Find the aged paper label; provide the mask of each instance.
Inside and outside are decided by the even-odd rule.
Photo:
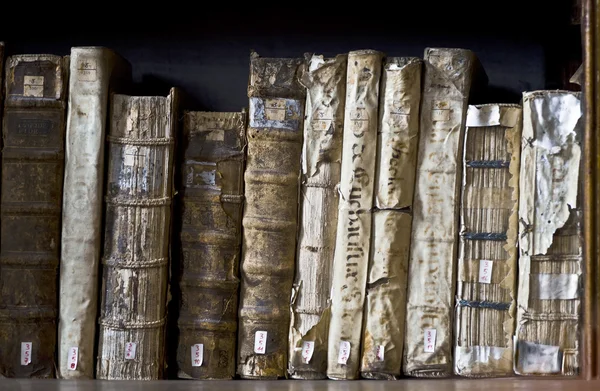
[[[350,349],[351,345],[350,342],[346,341],[340,341],[339,345],[338,364],[345,365],[346,365],[347,362],[350,354]]]
[[[203,361],[203,344],[195,344],[191,346],[191,359],[192,367],[199,367],[202,365]]]
[[[267,332],[268,331],[256,331],[255,335],[254,352],[258,354],[265,354],[266,350]]]
[[[489,260],[480,260],[479,271],[479,283],[484,283],[488,284],[491,282],[491,278],[493,265],[493,261]]]
[[[69,357],[69,362],[68,366],[69,370],[76,370],[78,362],[78,354],[79,348],[77,347],[71,347],[69,350],[69,354],[68,359]]]
[[[96,58],[92,58],[80,57],[77,66],[77,70],[78,80],[86,82],[95,81],[97,80],[97,62]]]
[[[24,76],[24,81],[23,96],[41,97],[45,96],[44,95],[44,76]]]
[[[127,342],[125,348],[125,359],[127,360],[131,360],[135,359],[136,353],[137,344],[133,342]]]
[[[382,345],[378,345],[376,349],[376,359],[379,361],[384,361],[384,346]]]
[[[267,120],[284,121],[286,117],[286,99],[264,99],[265,105],[265,115]]]
[[[32,350],[32,342],[22,342],[21,345],[21,365],[25,366],[30,364],[31,362]]]
[[[436,329],[428,328],[426,328],[424,334],[424,352],[428,353],[432,353],[435,352],[436,335],[437,333]]]
[[[314,354],[315,342],[313,341],[304,341],[303,343],[302,350],[302,354],[303,362],[305,363],[309,363],[311,358],[312,358],[313,352]]]

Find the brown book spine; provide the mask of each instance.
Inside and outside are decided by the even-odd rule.
[[[97,378],[111,380],[154,380],[162,378],[164,367],[164,349],[167,285],[168,281],[171,204],[173,193],[173,158],[177,111],[177,92],[173,88],[168,97],[153,96],[147,97],[113,95],[111,105],[111,121],[108,139],[109,145],[106,197],[106,216],[100,315]]]
[[[0,259],[0,375],[8,377],[52,378],[55,374],[55,363],[57,311],[57,274],[59,260],[64,154],[66,91],[69,58],[51,55],[19,55],[8,57],[6,65],[6,94],[3,130],[1,214]]]
[[[235,375],[235,357],[239,280],[238,274],[241,244],[241,225],[243,198],[243,174],[245,155],[245,145],[246,113],[185,112],[183,126],[183,155],[181,191],[182,223],[179,239],[181,244],[180,262],[173,283],[180,297],[178,324],[179,331],[177,353],[178,377],[200,379],[232,379]]]
[[[290,302],[295,266],[298,200],[305,89],[297,82],[297,74],[301,59],[275,59],[263,58],[253,55],[251,59],[250,82],[248,92],[250,99],[247,167],[245,173],[245,204],[243,220],[243,236],[241,266],[241,283],[239,316],[238,361],[237,373],[243,378],[260,379],[285,377],[287,368],[288,338],[290,319]]]

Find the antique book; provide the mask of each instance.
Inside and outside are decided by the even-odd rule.
[[[5,88],[6,98],[4,102],[0,231],[0,377],[51,378],[55,376],[55,360],[57,324],[58,271],[60,256],[60,236],[64,159],[65,119],[69,57],[43,54],[27,54],[8,57],[6,62]]]
[[[422,59],[408,57],[390,57],[385,59],[382,74],[378,132],[373,220],[373,232],[368,267],[364,322],[362,336],[362,351],[361,374],[362,378],[394,380],[401,375],[405,320],[407,272],[412,220],[412,202],[414,190],[416,160],[419,134],[419,112],[421,93]]]
[[[468,100],[477,63],[476,55],[469,50],[448,48],[426,48],[424,55],[424,74],[420,115],[419,144],[417,160],[408,278],[405,341],[403,371],[407,376],[425,377],[441,377],[453,374],[452,348],[455,274],[459,228],[458,219],[462,170],[461,160]]]
[[[245,200],[242,224],[243,228],[239,320],[237,373],[244,379],[274,379],[287,376],[290,311],[290,302],[293,282],[296,250],[298,200],[303,121],[306,90],[298,83],[298,72],[303,59],[263,58],[253,51],[250,61],[250,72],[248,89],[249,109],[247,164],[244,176],[245,186]]]
[[[162,377],[164,369],[164,347],[171,219],[171,202],[173,195],[173,159],[178,117],[177,89],[172,88],[167,96],[133,96],[114,94],[111,100],[110,127],[108,137],[108,165],[106,191],[105,229],[98,350],[96,378],[108,380],[156,380]]]
[[[327,367],[327,343],[330,314],[330,295],[339,199],[338,190],[341,172],[342,136],[346,82],[347,55],[338,55],[333,58],[324,58],[318,55],[311,55],[302,70],[298,80],[307,90],[305,112],[301,186],[299,206],[298,241],[295,279],[291,308],[289,355],[288,370],[290,377],[297,379],[325,379]]]
[[[374,50],[357,50],[348,53],[341,173],[337,229],[336,236],[331,294],[331,317],[328,341],[327,375],[329,379],[350,380],[358,378],[361,359],[361,337],[369,255],[371,239],[373,196],[375,188],[379,94],[379,88],[384,54]]]
[[[462,163],[463,170],[460,207],[460,217],[456,304],[455,309],[454,370],[457,375],[473,377],[509,376],[513,374],[513,340],[516,310],[516,293],[519,177],[522,118],[522,106],[510,104],[486,104],[468,107]]]
[[[177,377],[191,379],[232,379],[235,375],[236,339],[239,280],[239,264],[241,245],[241,227],[243,196],[243,176],[246,140],[245,134],[247,112],[185,112],[183,118],[181,177],[178,195],[181,219],[179,231],[180,253],[177,266],[173,265],[172,285],[174,294],[179,298],[177,360]]]
[[[578,375],[581,367],[580,340],[581,334],[582,268],[582,223],[580,165],[582,154],[581,142],[583,127],[581,93],[561,90],[527,92],[523,93],[523,129],[521,153],[519,215],[519,266],[514,368],[518,375]]]
[[[111,50],[99,47],[72,47],[71,52],[67,116],[61,240],[61,258],[59,287],[58,357],[57,378],[94,378],[95,348],[97,315],[99,259],[101,252],[105,141],[109,93],[131,77],[131,68],[127,61]]]

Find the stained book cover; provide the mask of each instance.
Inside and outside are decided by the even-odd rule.
[[[96,337],[99,263],[101,251],[105,142],[109,94],[116,89],[124,88],[131,77],[131,68],[127,61],[111,50],[99,47],[73,47],[71,51],[66,137],[65,171],[64,175],[59,293],[58,356],[57,377],[68,379],[76,378],[93,379],[96,354],[94,350]]]
[[[109,380],[160,380],[164,372],[166,303],[169,265],[169,245],[171,221],[171,203],[173,195],[173,160],[176,131],[178,102],[176,89],[171,89],[169,96],[131,96],[116,94],[111,97],[110,131],[107,138],[109,150],[105,208],[106,221],[105,226],[98,350],[97,378]]]
[[[401,375],[405,319],[407,274],[412,215],[412,200],[414,191],[415,171],[419,134],[419,113],[421,93],[422,60],[415,58],[391,57],[386,59],[383,66],[379,112],[378,139],[373,218],[373,231],[367,278],[365,310],[362,343],[361,376],[365,378],[393,380]]]
[[[579,374],[581,363],[580,344],[581,330],[582,270],[582,224],[580,166],[582,152],[581,143],[583,128],[581,93],[557,90],[525,92],[523,96],[523,131],[521,155],[519,212],[519,271],[514,366],[515,372],[520,375],[557,375],[574,376]]]
[[[456,374],[469,377],[509,376],[513,374],[513,340],[516,311],[516,291],[519,177],[522,118],[522,110],[519,105],[499,104],[488,104],[468,107],[462,164],[463,168],[461,204],[460,209],[460,230],[455,318],[454,369]]]
[[[331,306],[331,320],[328,338],[328,357],[327,376],[331,379],[342,379],[349,380],[358,378],[361,359],[361,338],[369,256],[371,240],[373,196],[375,189],[375,172],[376,168],[379,89],[384,53],[372,50],[359,50],[348,53],[341,175],[339,191],[338,220],[334,257]]]
[[[285,377],[287,373],[290,318],[290,302],[293,282],[296,250],[298,200],[303,121],[306,89],[298,83],[298,71],[303,59],[263,58],[252,52],[250,63],[250,73],[248,90],[249,102],[249,112],[247,164],[244,176],[245,202],[242,222],[243,226],[239,320],[237,372],[244,379],[272,379]]]
[[[239,283],[239,265],[241,245],[241,227],[243,196],[243,176],[246,141],[246,112],[185,112],[183,118],[183,136],[181,142],[181,180],[178,194],[181,223],[179,234],[180,254],[177,265],[173,265],[174,272],[171,284],[175,296],[180,298],[177,321],[178,341],[176,352],[177,374],[178,378],[197,379],[232,379],[235,375],[236,342]]]
[[[408,376],[427,377],[443,377],[453,374],[452,341],[455,275],[457,256],[459,225],[460,191],[462,168],[461,162],[467,107],[475,71],[479,68],[477,59],[473,52],[464,49],[426,48],[424,55],[424,74],[420,115],[420,133],[417,163],[408,277],[405,344],[403,372]]]
[[[327,344],[330,314],[330,295],[339,199],[337,188],[340,180],[346,80],[347,55],[339,55],[333,58],[325,58],[319,55],[308,56],[300,72],[299,81],[307,90],[304,127],[304,140],[302,154],[302,167],[296,272],[291,307],[289,363],[288,370],[290,377],[298,379],[325,379],[327,367]]]
[[[15,55],[7,58],[5,70],[5,87],[6,97],[4,103],[1,195],[0,279],[0,377],[51,378],[55,376],[55,361],[58,306],[58,290],[57,286],[61,238],[60,234],[64,160],[65,118],[69,57],[42,54],[38,55]]]

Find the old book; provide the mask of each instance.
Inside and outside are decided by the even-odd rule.
[[[513,374],[513,340],[516,310],[516,293],[519,178],[522,113],[521,105],[487,104],[468,107],[462,164],[463,168],[460,214],[460,230],[455,318],[454,357],[454,370],[457,375],[471,377],[509,376]]]
[[[171,202],[173,195],[173,173],[174,143],[176,135],[178,101],[176,88],[171,90],[168,96],[131,96],[116,94],[112,96],[111,103],[110,129],[107,137],[109,149],[106,192],[105,229],[98,351],[96,378],[111,380],[156,380],[162,377],[164,369],[164,349],[167,287],[169,266],[169,246],[171,219]]]
[[[422,60],[408,57],[390,57],[385,60],[382,74],[378,132],[373,222],[373,233],[369,259],[362,345],[361,377],[392,380],[400,376],[404,341],[407,273],[410,242],[415,171],[419,134],[419,113],[421,93]]]
[[[377,147],[379,87],[382,69],[383,53],[372,50],[359,50],[348,53],[342,156],[342,160],[338,216],[331,295],[331,320],[328,338],[328,355],[327,376],[331,379],[345,379],[349,380],[358,378],[361,359],[361,337],[369,255],[371,239],[373,195],[375,188],[375,178]]]
[[[64,159],[65,119],[69,57],[42,54],[38,55],[28,54],[7,57],[5,83],[6,97],[4,105],[1,197],[0,276],[0,375],[4,377],[51,378],[55,376],[55,360],[57,324],[58,271],[60,255],[60,236]]]
[[[582,282],[581,275],[583,267],[581,227],[582,223],[581,196],[579,176],[582,151],[581,144],[583,122],[580,92],[553,90],[527,92],[523,93],[523,130],[521,156],[519,214],[519,268],[514,368],[516,373],[522,375],[578,375],[580,368],[580,359]]]
[[[183,124],[181,183],[178,195],[181,211],[181,227],[179,232],[180,250],[178,265],[174,270],[171,284],[175,295],[179,297],[177,361],[177,377],[192,379],[232,379],[235,375],[235,364],[239,278],[238,274],[241,245],[241,227],[243,196],[243,176],[246,140],[246,112],[184,112]]]
[[[97,316],[99,262],[101,251],[105,141],[109,93],[130,78],[131,67],[124,59],[110,49],[98,47],[73,47],[71,51],[66,136],[65,168],[63,194],[61,255],[59,290],[58,357],[57,378],[94,378],[95,348]]]
[[[247,165],[244,176],[245,184],[245,203],[242,223],[243,227],[238,345],[237,373],[244,379],[272,379],[285,377],[287,372],[290,311],[290,303],[294,274],[296,248],[298,199],[305,95],[305,88],[298,83],[298,71],[303,59],[263,58],[253,52],[250,61],[250,73],[248,90],[249,110]]]
[[[347,54],[325,59],[313,54],[302,69],[299,80],[307,89],[305,112],[301,186],[299,206],[300,213],[295,280],[291,308],[289,363],[288,370],[290,377],[298,379],[325,379],[327,367],[327,344],[330,314],[330,295],[339,199],[338,190],[341,171],[342,137],[346,81]]]
[[[446,48],[426,48],[424,55],[424,73],[420,119],[420,132],[417,162],[408,280],[405,344],[403,372],[408,376],[427,377],[441,377],[453,374],[452,348],[455,274],[459,227],[458,220],[462,167],[461,163],[466,114],[470,91],[477,62],[475,54],[469,50]]]

